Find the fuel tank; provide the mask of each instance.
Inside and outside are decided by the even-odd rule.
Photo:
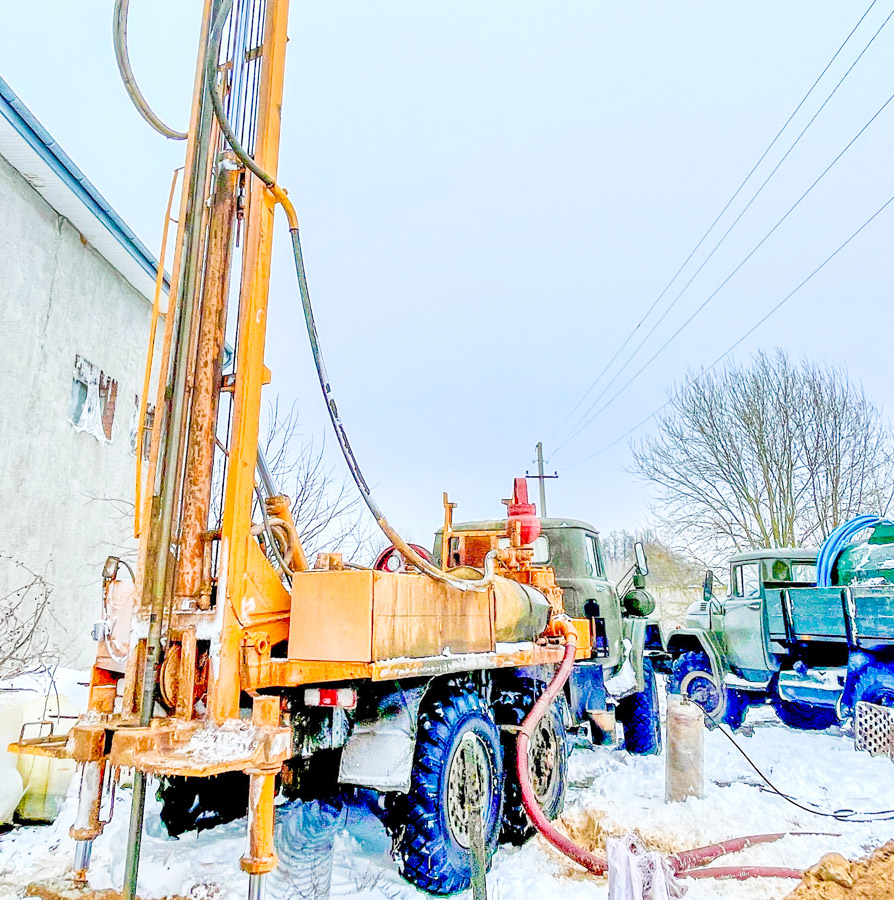
[[[532,641],[541,635],[548,623],[550,608],[549,602],[543,593],[532,587],[497,575],[494,580],[494,633],[496,642],[513,642]],[[478,580],[484,576],[480,570],[467,566],[461,566],[450,570],[450,574],[469,580]]]

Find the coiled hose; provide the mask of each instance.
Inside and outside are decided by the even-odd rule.
[[[850,541],[861,531],[875,527],[883,522],[887,521],[876,515],[865,514],[856,517],[840,525],[831,532],[823,543],[817,558],[817,587],[832,587],[832,575],[837,558]]]
[[[222,133],[240,162],[263,182],[286,213],[288,220],[303,312],[318,379],[331,423],[349,471],[366,505],[382,531],[407,560],[432,579],[463,591],[486,591],[494,581],[493,557],[486,558],[484,578],[472,580],[455,577],[443,572],[418,554],[388,522],[382,510],[373,497],[349,442],[345,428],[341,420],[326,369],[315,324],[301,249],[297,214],[286,192],[271,175],[262,169],[240,144],[227,119],[220,90],[217,85],[218,67],[222,37],[226,20],[233,6],[233,0],[222,0],[210,28],[205,63],[205,78],[213,110]]]
[[[551,623],[551,629],[565,638],[565,650],[562,662],[553,678],[520,727],[517,740],[517,774],[522,794],[522,800],[526,813],[536,829],[547,841],[564,855],[595,875],[606,874],[608,866],[606,858],[593,853],[579,846],[557,830],[546,817],[539,805],[531,782],[528,761],[528,752],[531,736],[554,700],[562,690],[573,668],[578,636],[569,622],[559,619]],[[724,855],[740,851],[756,844],[772,842],[784,837],[785,833],[751,835],[681,852],[668,858],[667,863],[677,877],[733,879],[742,880],[755,877],[801,878],[802,872],[794,868],[750,866],[700,868]]]

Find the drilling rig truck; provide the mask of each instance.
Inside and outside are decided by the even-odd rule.
[[[537,519],[519,480],[505,517],[483,528],[454,527],[448,514],[433,557],[404,542],[377,506],[348,441],[323,361],[307,285],[295,209],[277,178],[288,0],[205,0],[189,127],[181,134],[158,119],[139,90],[126,53],[127,0],[116,0],[114,45],[125,86],[143,117],[167,138],[185,140],[185,157],[151,445],[137,501],[138,563],[128,605],[117,559],[111,558],[103,572],[108,616],[89,683],[89,710],[66,735],[21,739],[15,750],[76,760],[80,782],[70,897],[86,885],[93,842],[102,832],[108,802],[123,769],[134,772],[123,896],[135,898],[147,788],[158,782],[164,819],[174,833],[202,813],[230,819],[248,813],[244,869],[251,900],[263,897],[266,877],[275,867],[274,800],[278,790],[293,798],[318,797],[347,788],[375,791],[402,876],[425,891],[447,895],[468,887],[475,869],[485,867],[501,836],[518,841],[531,832],[518,783],[526,771],[541,809],[554,818],[563,807],[569,709],[582,718],[606,706],[603,676],[624,668],[619,648],[626,630],[639,663],[638,683],[627,688],[629,734],[654,743],[658,704],[649,708],[651,736],[644,736],[640,695],[654,699],[654,681],[643,675],[644,558],[634,574],[623,623],[618,596],[603,581],[590,526]],[[285,497],[279,495],[257,451],[263,386],[271,380],[264,359],[273,232],[278,207],[287,222],[304,320],[326,407],[352,478],[393,548],[377,568],[349,566],[335,553],[308,562]],[[576,688],[554,705],[530,739],[526,766],[515,767],[513,734],[568,653],[582,664]],[[561,579],[564,533],[596,561],[581,580],[569,566]],[[227,335],[234,344],[231,366],[224,368]],[[537,555],[541,533],[555,553]]]

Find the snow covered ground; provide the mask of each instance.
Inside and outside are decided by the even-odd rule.
[[[753,847],[719,862],[807,867],[833,848],[849,857],[861,856],[894,836],[894,821],[842,822],[805,813],[763,789],[757,775],[724,736],[718,731],[706,733],[705,760],[706,798],[678,804],[664,804],[664,757],[635,758],[620,750],[576,748],[571,758],[571,786],[565,816],[569,826],[595,847],[605,835],[637,831],[648,846],[667,853],[745,834],[784,831],[834,832],[830,835],[790,836],[774,844]],[[748,722],[754,734],[736,737],[741,745],[780,790],[825,810],[894,810],[894,774],[891,761],[854,752],[852,736],[833,730],[825,733],[796,732],[780,725],[769,710],[752,710]],[[153,899],[176,893],[197,900],[244,900],[248,884],[237,863],[244,847],[245,821],[170,841],[158,822],[158,807],[153,798],[148,807],[139,888],[140,896]],[[608,882],[584,874],[537,838],[521,848],[502,848],[495,857],[488,879],[488,895],[495,900],[530,900],[561,896],[565,900],[605,900]],[[389,843],[381,826],[366,810],[352,808],[336,843],[332,895],[375,900],[416,900],[424,896],[401,881],[389,856]],[[75,812],[71,796],[59,820],[51,826],[17,828],[0,837],[0,899],[18,897],[28,881],[62,875],[72,859],[73,843],[67,833]],[[121,793],[113,821],[94,847],[91,884],[95,888],[121,887],[129,795]],[[795,882],[763,879],[749,882],[688,881],[690,899],[766,900],[784,897]],[[296,896],[280,883],[271,885],[273,897]]]

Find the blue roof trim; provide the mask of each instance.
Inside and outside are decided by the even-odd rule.
[[[8,84],[0,77],[0,113],[42,159],[65,183],[153,280],[157,277],[157,260],[68,156],[22,102]],[[166,288],[170,289],[169,275],[165,272],[164,283]]]

